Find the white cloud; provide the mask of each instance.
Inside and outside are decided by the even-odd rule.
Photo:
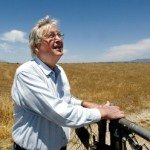
[[[63,56],[60,60],[60,62],[64,63],[68,63],[79,62],[79,58],[81,58],[77,55],[74,55],[70,52],[72,51],[68,51],[70,50],[64,48],[63,51],[64,51],[64,55]]]
[[[1,35],[0,39],[4,41],[15,42],[27,43],[27,39],[25,38],[26,34],[27,33],[17,30],[12,30],[10,31],[2,34],[2,37]]]
[[[9,44],[5,43],[0,43],[0,50],[5,51],[11,52],[10,51],[12,48]]]
[[[69,55],[71,56],[67,55],[69,56],[64,55],[61,59],[60,62],[65,63],[69,63],[80,62],[80,60],[77,60],[80,58],[76,55],[72,55],[74,56]]]
[[[67,49],[63,49],[63,51],[65,54],[69,52],[68,51]]]
[[[123,61],[135,59],[140,58],[146,58],[150,57],[150,38],[146,39],[144,39],[139,41],[135,43],[129,44],[125,44],[117,46],[114,46],[109,49],[103,56],[102,55],[100,61]]]

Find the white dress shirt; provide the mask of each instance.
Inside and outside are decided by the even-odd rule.
[[[15,75],[13,84],[12,89],[12,96],[14,103],[14,116],[15,120],[13,128],[12,136],[14,141],[23,148],[30,150],[59,150],[63,146],[67,144],[69,136],[69,127],[75,128],[89,124],[93,122],[98,122],[101,117],[99,110],[95,108],[90,109],[88,108],[83,108],[81,105],[81,101],[74,97],[70,93],[70,88],[68,80],[65,73],[63,69],[58,65],[52,70],[37,57],[32,60],[25,63],[18,68]]]

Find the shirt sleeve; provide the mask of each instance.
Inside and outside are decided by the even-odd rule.
[[[80,105],[81,107],[82,100],[79,99],[73,96],[71,96],[70,103],[74,105]]]
[[[98,109],[94,108],[91,109],[82,107],[83,106],[76,105],[72,105],[65,102],[63,100],[56,97],[51,93],[51,91],[43,81],[40,77],[30,73],[24,72],[22,72],[17,75],[16,80],[15,86],[16,86],[13,90],[13,96],[12,94],[13,99],[17,99],[20,103],[21,107],[25,108],[27,110],[37,114],[57,124],[62,126],[75,127],[79,127],[93,122],[97,122],[100,120],[101,116],[100,112]]]

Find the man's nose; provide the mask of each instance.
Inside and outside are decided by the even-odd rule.
[[[60,36],[56,34],[55,36],[55,40],[62,41],[62,37],[60,37]]]

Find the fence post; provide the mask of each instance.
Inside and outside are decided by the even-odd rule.
[[[118,123],[118,120],[113,120],[109,122],[111,123],[109,125],[110,137],[110,142],[111,146],[110,144],[112,150],[127,150],[126,143],[124,139],[123,141],[123,130],[122,132],[121,127]]]
[[[99,139],[97,145],[97,150],[101,150],[99,149],[105,150],[103,149],[108,150],[110,150],[110,146],[106,145],[106,140],[105,142],[106,138],[106,132],[107,120],[104,119],[102,120],[98,123],[98,134],[99,132],[98,137]]]

